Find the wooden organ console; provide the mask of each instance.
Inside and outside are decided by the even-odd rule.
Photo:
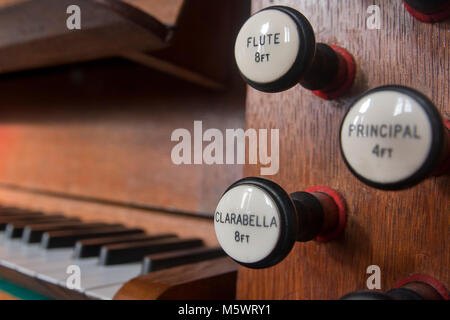
[[[3,287],[14,285],[53,299],[284,299],[448,299],[450,249],[448,242],[450,203],[448,171],[450,155],[449,1],[434,1],[310,0],[226,0],[0,0],[0,298],[12,298]],[[201,158],[214,133],[240,129],[278,130],[279,145],[268,152],[280,151],[276,171],[263,175],[267,161],[245,163],[214,154],[215,163]],[[179,137],[175,132],[190,132],[189,159],[181,164],[174,160],[174,149]],[[369,266],[377,266],[381,273],[380,288],[366,293]],[[82,275],[79,287],[71,287],[67,281],[74,266]],[[81,25],[69,29],[70,19],[80,9]],[[245,150],[244,159],[252,158],[252,150]]]

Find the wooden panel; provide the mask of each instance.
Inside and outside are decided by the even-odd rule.
[[[221,258],[172,268],[154,272],[138,277],[124,284],[124,285],[115,296],[114,299],[151,300],[230,300],[235,298],[236,286],[237,264],[229,258]]]
[[[9,6],[11,6],[22,3],[28,1],[32,1],[30,0],[0,0],[0,8],[5,8]]]
[[[234,0],[218,2],[206,0],[172,0],[168,1],[148,0],[66,0],[0,1],[0,73],[10,72],[104,58],[120,56],[208,88],[223,89],[227,84],[229,72],[228,63],[232,57],[229,52],[244,15],[249,12],[249,1]],[[81,16],[81,30],[69,30],[65,24],[68,17],[66,10],[70,4],[80,6]]]
[[[167,45],[166,40],[170,32],[167,27],[153,17],[122,2],[82,0],[33,0],[2,8],[0,12],[0,73],[81,61],[85,61],[105,57],[116,56],[123,51],[139,51],[160,49]],[[66,25],[67,15],[66,10],[69,5],[79,5],[82,15],[81,30],[69,30]],[[116,3],[126,7],[115,8]]]
[[[248,88],[247,115],[247,128],[280,128],[280,172],[272,178],[290,193],[316,185],[327,185],[341,191],[348,203],[349,217],[345,237],[340,241],[327,244],[311,243],[297,243],[289,256],[281,263],[273,268],[261,270],[240,269],[238,279],[238,299],[335,299],[353,290],[366,288],[366,268],[373,264],[380,266],[382,274],[382,290],[390,289],[396,281],[410,273],[425,273],[449,285],[450,247],[449,243],[450,183],[449,177],[432,178],[409,190],[397,192],[378,191],[365,186],[350,174],[340,156],[338,139],[340,122],[350,101],[367,89],[386,84],[400,84],[414,87],[430,97],[445,116],[450,117],[449,84],[450,50],[446,47],[450,40],[449,22],[438,24],[423,24],[406,13],[401,1],[374,1],[381,6],[382,14],[381,30],[367,30],[365,24],[366,10],[373,0],[285,1],[253,0],[252,12],[273,4],[289,5],[303,12],[313,25],[318,41],[340,45],[353,53],[358,66],[356,84],[348,96],[336,101],[324,101],[298,86],[288,91],[276,94],[264,94]],[[255,166],[246,166],[245,176],[258,175],[260,170]]]
[[[158,20],[165,24],[170,25],[175,25],[176,23],[182,7],[185,4],[186,0],[163,0],[165,1],[157,0],[122,0],[122,1],[139,9],[146,12],[154,17]]]
[[[155,59],[160,67],[165,56],[169,57],[167,66],[173,68],[172,63],[178,63],[184,72],[192,68],[208,74],[189,73],[199,81],[221,91],[213,92],[198,88],[151,70],[118,59],[46,70],[5,75],[0,78],[0,108],[3,114],[0,125],[0,183],[30,191],[37,191],[57,195],[88,198],[89,201],[111,201],[117,204],[143,207],[153,210],[209,215],[215,207],[217,199],[227,186],[242,175],[242,166],[174,165],[171,160],[171,149],[176,143],[170,140],[172,131],[179,128],[193,129],[193,120],[202,120],[204,128],[242,128],[244,124],[244,111],[245,87],[238,78],[236,69],[232,68],[233,58],[225,48],[229,48],[241,23],[249,9],[249,2],[233,1],[225,2],[215,20],[207,19],[211,24],[203,45],[197,39],[188,54],[196,59],[194,64],[183,58],[185,39],[193,39],[199,30],[196,22],[204,13],[205,0],[194,0],[179,19],[187,26],[175,37],[173,49],[156,54]],[[221,44],[216,46],[208,46],[216,29],[220,29]],[[174,8],[170,13],[156,10],[158,16],[175,19]],[[221,78],[221,85],[207,79],[214,74]],[[179,0],[169,2],[180,10],[185,7]],[[133,5],[150,7],[150,1],[141,1]],[[11,42],[17,40],[12,34],[4,33]],[[54,57],[59,58],[60,51],[53,50]],[[17,50],[11,49],[11,55],[19,55]],[[59,32],[51,28],[47,32]],[[44,47],[50,50],[48,42]]]
[[[239,30],[250,10],[250,1],[244,0],[214,1],[206,0],[188,0],[181,13],[178,22],[178,26],[173,36],[170,47],[151,53],[153,57],[165,60],[189,70],[194,70],[213,79],[221,83],[228,83],[230,70],[237,71],[235,67],[233,51],[235,40]]]
[[[35,299],[39,299],[36,297],[41,295],[46,298],[48,297],[58,299],[85,300],[88,298],[83,294],[74,290],[71,290],[66,287],[61,286],[21,273],[18,271],[4,267],[5,266],[0,266],[0,274],[2,278],[13,284],[25,289],[26,290],[30,290],[32,295],[36,295]]]
[[[0,291],[0,300],[16,300],[18,299],[4,292]]]
[[[157,0],[109,0],[112,1],[123,2],[127,4],[135,7],[147,13],[155,18],[165,24],[171,25],[175,24],[179,14],[182,7],[186,0],[163,0],[165,1]],[[0,8],[4,8],[15,5],[20,4],[27,1],[36,1],[34,0],[0,0]]]
[[[188,84],[143,67],[120,61],[112,60],[73,67],[1,77],[0,82],[0,109],[2,113],[0,124],[0,182],[4,185],[11,185],[30,190],[119,202],[123,204],[146,206],[152,209],[210,215],[213,211],[218,198],[228,184],[242,176],[242,166],[174,165],[171,159],[171,152],[176,143],[171,141],[171,133],[178,128],[185,128],[193,132],[193,120],[203,120],[203,128],[244,128],[244,84],[232,85],[227,91],[211,92]]]
[[[246,0],[213,1],[207,0],[186,0],[178,18],[176,27],[168,47],[161,50],[149,52],[127,52],[120,55],[131,60],[184,79],[211,89],[222,89],[229,83],[231,70],[235,71],[232,50],[239,28],[244,22],[250,10],[250,1]]]

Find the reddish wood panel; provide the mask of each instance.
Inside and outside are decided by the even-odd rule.
[[[17,298],[10,295],[9,294],[2,291],[0,291],[0,300],[18,300]]]
[[[0,265],[0,271],[1,277],[7,281],[15,284],[21,287],[41,294],[46,297],[51,297],[56,299],[79,300],[85,300],[88,298],[83,294],[74,290],[71,290],[66,287],[60,286],[56,284],[45,281],[6,267]]]
[[[194,120],[203,120],[203,129],[214,128],[221,130],[244,127],[245,87],[233,67],[233,57],[228,51],[249,7],[249,2],[227,1],[213,18],[207,16],[210,27],[206,30],[198,23],[205,14],[204,5],[211,5],[207,0],[191,0],[189,7],[180,1],[170,1],[171,10],[183,12],[179,20],[185,27],[178,29],[170,49],[155,54],[160,60],[178,65],[188,71],[192,69],[220,79],[222,90],[209,91],[137,65],[117,60],[0,76],[0,108],[2,115],[0,126],[0,184],[42,192],[111,201],[154,209],[208,215],[214,210],[217,199],[227,186],[242,175],[242,165],[174,165],[171,159],[171,152],[176,143],[171,141],[171,133],[178,128],[185,128],[193,132]],[[214,31],[220,29],[218,45],[211,43]],[[136,7],[149,5],[154,0],[135,2]],[[115,0],[95,0],[99,3],[120,3]],[[156,15],[169,17],[170,13],[160,13]],[[53,50],[54,55],[59,56],[59,50]],[[79,42],[79,46],[84,47],[85,43]]]
[[[228,300],[235,299],[236,287],[237,264],[229,258],[220,258],[201,262],[175,267],[146,274],[131,280],[123,285],[113,299],[132,300]]]
[[[0,73],[4,73],[119,56],[211,89],[223,89],[226,85],[230,72],[229,63],[233,57],[230,53],[235,36],[244,16],[248,14],[250,2],[234,0],[218,2],[206,0],[169,0],[165,1],[151,0],[30,0],[26,1],[16,0],[8,1],[0,0]],[[69,30],[65,21],[72,21],[69,15],[66,11],[70,5],[77,5],[80,9],[80,30]]]
[[[130,5],[135,7],[147,13],[155,18],[165,24],[171,25],[175,24],[181,9],[185,2],[185,0],[163,0],[165,1],[157,0],[97,0],[100,1],[123,2]],[[5,8],[9,6],[17,5],[23,3],[27,1],[37,1],[35,0],[0,0],[0,8]]]
[[[118,56],[121,52],[133,51],[156,50],[167,46],[167,39],[170,33],[169,27],[144,12],[121,1],[87,0],[42,0],[34,1],[19,2],[9,6],[0,5],[0,72],[2,73],[41,67],[92,60],[100,58]],[[77,5],[80,9],[80,30],[69,30],[66,22],[69,17],[66,9],[71,5]]]
[[[242,175],[242,165],[174,165],[171,159],[171,150],[178,143],[170,141],[174,129],[185,128],[193,132],[194,120],[202,120],[204,131],[208,128],[244,128],[244,86],[240,82],[236,87],[232,81],[227,91],[213,92],[183,82],[144,67],[114,60],[103,63],[98,62],[85,65],[31,73],[23,73],[0,78],[0,108],[2,115],[0,126],[0,182],[4,185],[18,186],[25,189],[67,195],[88,197],[92,199],[111,200],[126,204],[140,205],[157,209],[202,214],[212,213],[223,190]]]
[[[30,0],[0,0],[0,8],[2,8],[18,4],[23,3],[21,2],[32,1]]]
[[[294,1],[277,1],[253,0],[252,12],[274,4],[289,5],[303,12],[313,25],[318,41],[342,46],[354,54],[358,68],[355,86],[348,96],[334,101],[324,101],[298,86],[288,91],[276,94],[264,94],[249,88],[246,113],[248,128],[280,128],[280,172],[271,178],[290,192],[318,185],[327,185],[340,191],[348,201],[349,213],[344,239],[326,244],[315,243],[297,243],[289,256],[280,264],[272,268],[261,270],[240,269],[238,279],[238,299],[336,299],[351,291],[366,288],[366,268],[371,265],[380,265],[383,291],[392,288],[395,282],[410,273],[423,273],[435,277],[448,286],[450,251],[449,243],[450,183],[449,177],[432,178],[409,190],[397,192],[378,191],[363,184],[350,174],[340,156],[338,139],[340,123],[349,102],[367,89],[386,84],[400,84],[414,87],[430,97],[445,116],[450,117],[449,82],[450,53],[447,46],[450,40],[449,23],[425,24],[416,20],[407,13],[401,1],[341,0],[318,1],[314,0]],[[381,6],[382,21],[380,30],[366,30],[367,7],[375,3]],[[246,176],[259,175],[259,167],[247,165],[244,172]]]
[[[234,42],[239,29],[250,11],[250,1],[235,0],[223,1],[197,0],[186,0],[177,18],[176,24],[169,38],[171,44],[161,50],[144,52],[130,51],[121,53],[121,56],[131,60],[211,89],[224,89],[230,78],[230,71],[235,71],[233,59],[233,53]],[[170,1],[170,6],[176,6],[176,2]],[[168,8],[169,6],[164,5],[156,7]],[[148,0],[144,0],[147,4]]]
[[[185,4],[186,0],[163,0],[165,1],[157,0],[116,0],[121,1],[133,6],[141,10],[146,12],[165,24],[171,25],[175,25],[182,7]]]

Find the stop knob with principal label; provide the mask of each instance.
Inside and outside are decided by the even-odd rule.
[[[314,31],[308,20],[299,12],[292,8],[284,6],[272,6],[259,11],[248,19],[242,27],[237,37],[235,47],[235,57],[237,65],[244,80],[251,86],[258,90],[265,92],[278,92],[286,90],[299,83],[307,89],[313,90],[315,94],[325,99],[332,99],[342,95],[348,91],[352,85],[355,75],[355,64],[353,58],[348,51],[340,47],[321,43],[316,45]]]
[[[354,175],[360,180],[370,186],[381,189],[390,190],[396,190],[410,187],[420,182],[431,175],[441,175],[448,172],[450,157],[450,138],[448,126],[448,121],[444,123],[439,112],[432,102],[424,95],[416,90],[407,87],[390,85],[379,87],[367,92],[357,99],[350,107],[341,125],[340,136],[341,151],[346,164]]]
[[[276,183],[266,179],[254,177],[249,177],[238,181],[229,187],[222,196],[215,211],[214,224],[217,238],[224,251],[235,261],[249,268],[265,268],[270,267],[278,263],[288,255],[296,241],[306,242],[314,239],[320,242],[326,242],[338,238],[344,230],[346,219],[346,205],[341,195],[335,190],[325,187],[315,187],[302,192],[295,192],[290,195]]]

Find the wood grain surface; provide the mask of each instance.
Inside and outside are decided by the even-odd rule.
[[[136,62],[186,80],[210,89],[223,90],[229,82],[231,71],[235,71],[233,59],[233,50],[235,38],[241,26],[250,12],[250,1],[235,0],[223,1],[197,0],[186,0],[177,18],[176,26],[173,27],[173,33],[170,39],[170,45],[161,50],[146,52],[123,52],[121,56]],[[154,11],[159,11],[155,8],[170,8],[166,5],[152,6]],[[168,2],[173,6],[177,3]],[[214,11],[218,14],[210,14]]]
[[[11,283],[25,289],[25,290],[29,290],[33,293],[56,299],[67,300],[84,300],[88,299],[84,294],[75,290],[68,289],[67,287],[57,285],[57,284],[45,281],[37,278],[3,266],[0,266],[0,274],[2,278]]]
[[[122,6],[120,10],[114,7],[115,2],[83,0],[32,0],[0,8],[0,72],[2,73],[83,61],[88,61],[101,58],[118,56],[121,52],[130,51],[140,51],[160,49],[167,45],[166,39],[170,33],[168,27],[143,11],[119,1]],[[69,30],[66,24],[68,18],[67,9],[70,5],[78,5],[82,14],[80,30]]]
[[[233,44],[238,28],[249,11],[250,2],[234,0],[217,2],[206,0],[170,0],[166,1],[152,0],[48,0],[10,1],[0,0],[0,73],[12,72],[111,57],[123,57],[146,66],[168,73],[208,88],[221,89],[225,88],[229,70],[227,62],[231,60]],[[66,11],[70,5],[77,5],[80,9],[80,30],[69,30],[65,22],[70,16]]]
[[[124,300],[133,300],[137,299],[142,300],[230,300],[235,298],[236,288],[237,264],[229,258],[220,258],[181,266],[153,272],[133,279],[128,282],[119,290],[113,299]]]
[[[210,215],[216,206],[217,199],[226,187],[242,175],[242,165],[174,165],[171,158],[172,148],[178,143],[170,141],[172,132],[181,127],[193,132],[194,120],[203,120],[203,130],[212,129],[244,128],[245,88],[233,67],[232,42],[249,8],[249,4],[238,6],[236,1],[228,1],[214,18],[217,23],[208,18],[211,28],[202,34],[198,21],[204,14],[202,7],[204,0],[194,0],[180,18],[186,25],[174,39],[174,47],[155,56],[160,59],[174,62],[188,69],[198,67],[209,75],[219,75],[222,86],[220,91],[209,91],[135,64],[115,60],[0,76],[0,88],[2,117],[0,121],[0,182],[4,187],[17,187],[33,191],[72,196],[146,207],[153,210]],[[194,39],[193,34],[206,36],[204,45],[199,45],[200,40],[193,41],[189,51],[182,45]],[[220,45],[211,46],[213,30],[222,29]],[[192,15],[200,15],[193,20]]]
[[[291,193],[317,185],[325,185],[339,190],[345,197],[350,210],[344,238],[340,241],[324,244],[313,242],[296,244],[289,256],[281,263],[273,268],[261,270],[240,269],[238,279],[238,299],[336,299],[351,291],[366,288],[366,268],[371,265],[380,265],[383,291],[392,288],[396,281],[411,273],[422,273],[435,277],[448,286],[450,250],[449,243],[450,177],[431,178],[409,190],[397,192],[378,191],[363,184],[351,175],[340,156],[339,147],[339,126],[349,102],[367,89],[386,84],[401,84],[416,88],[431,98],[444,116],[450,117],[449,95],[450,39],[449,22],[434,24],[421,23],[408,14],[400,1],[358,0],[329,0],[277,1],[253,0],[252,12],[274,4],[288,5],[300,10],[310,21],[315,30],[317,41],[343,46],[353,54],[357,63],[357,75],[354,87],[349,95],[335,101],[324,101],[298,86],[288,91],[276,94],[264,94],[248,88],[246,116],[248,128],[280,128],[280,171],[273,179]],[[380,30],[368,30],[365,23],[367,6],[377,4],[381,7],[382,21]],[[259,175],[259,167],[246,165],[245,176]]]
[[[178,17],[180,11],[182,7],[185,2],[185,0],[121,0],[110,0],[113,1],[122,2],[128,4],[137,8],[151,15],[157,19],[165,24],[171,25],[175,24]],[[37,1],[35,0],[0,0],[0,8],[5,8],[9,6],[20,4],[27,1]]]
[[[0,300],[17,300],[17,298],[10,295],[9,294],[2,291],[0,291]]]
[[[11,6],[22,3],[28,1],[32,1],[30,0],[0,0],[0,8],[5,8],[9,6]]]
[[[122,1],[139,9],[146,12],[165,24],[172,26],[176,24],[178,18],[181,11],[183,5],[185,4],[186,0],[129,0],[116,0],[118,1]]]
[[[134,64],[115,60],[46,71],[0,77],[0,108],[2,115],[0,122],[0,183],[4,186],[13,186],[32,191],[49,192],[58,195],[86,197],[92,200],[115,201],[124,204],[143,206],[155,210],[210,215],[217,204],[217,199],[226,187],[242,175],[242,165],[175,165],[171,159],[171,150],[178,143],[170,141],[172,132],[180,127],[193,131],[194,120],[202,120],[204,131],[208,128],[244,128],[244,85],[240,83],[220,92],[212,92]]]

